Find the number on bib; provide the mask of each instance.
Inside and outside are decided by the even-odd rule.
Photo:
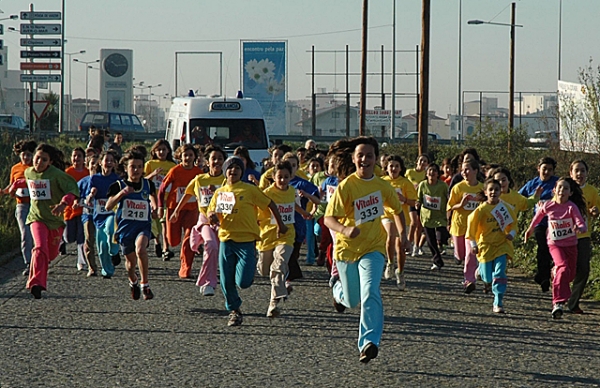
[[[571,237],[575,235],[574,227],[574,223],[572,218],[569,218],[561,220],[549,220],[548,223],[549,228],[548,232],[550,235],[551,240],[556,241],[563,240]]]
[[[430,210],[441,210],[441,197],[435,197],[424,194],[423,198],[424,202],[423,203],[423,207]]]
[[[126,199],[123,206],[122,217],[125,220],[141,221],[145,221],[149,220],[149,203],[144,200],[132,200]]]
[[[51,200],[51,192],[50,181],[47,179],[42,179],[40,180],[28,180],[27,183],[31,199],[38,200]]]
[[[285,204],[278,204],[276,205],[279,211],[282,220],[284,224],[288,225],[294,223],[295,205],[294,203],[289,203]],[[271,215],[271,224],[276,224],[275,216]]]
[[[217,213],[232,214],[236,202],[234,192],[219,192],[217,197],[216,210]]]
[[[383,202],[381,192],[377,191],[354,201],[354,215],[355,225],[358,225],[375,220],[383,215]]]

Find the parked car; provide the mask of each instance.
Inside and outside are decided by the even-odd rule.
[[[88,132],[91,125],[93,125],[96,129],[108,129],[112,132],[146,132],[140,120],[135,114],[116,112],[90,111],[84,114],[78,130]]]
[[[419,133],[417,132],[410,132],[408,133],[401,138],[404,139],[412,141],[418,141]],[[436,141],[441,139],[441,137],[436,133],[428,133],[428,141]]]
[[[536,131],[533,136],[534,137],[529,138],[529,143],[535,147],[549,147],[550,145],[558,143],[559,141],[558,131],[554,130],[547,130],[545,131]]]
[[[24,130],[28,130],[28,126],[23,118],[19,116],[11,114],[0,114],[0,129]]]

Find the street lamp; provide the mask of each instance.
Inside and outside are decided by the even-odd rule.
[[[524,26],[515,24],[516,14],[516,4],[514,1],[511,5],[511,24],[504,23],[490,22],[479,20],[469,20],[468,25],[492,24],[490,25],[511,26],[510,35],[510,58],[509,81],[509,106],[508,129],[509,134],[508,143],[508,151],[510,154],[512,132],[514,117],[514,76],[515,54],[515,27],[522,27]]]
[[[72,64],[71,56],[73,55],[86,53],[86,50],[81,50],[77,52],[69,53],[65,52],[64,55],[68,56],[69,70],[69,102],[67,122],[67,128],[69,129],[71,128],[72,112],[72,91],[71,84],[72,79],[71,62]]]
[[[75,62],[80,63],[85,65],[86,67],[86,74],[85,78],[86,88],[86,94],[85,98],[86,100],[86,111],[87,113],[89,109],[88,88],[88,70],[93,67],[89,64],[100,62],[100,60],[99,59],[92,61],[82,61],[74,57],[73,62]]]

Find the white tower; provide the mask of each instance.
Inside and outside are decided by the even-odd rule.
[[[104,111],[133,113],[133,66],[132,61],[133,51],[126,49],[101,49],[100,52],[100,109]]]

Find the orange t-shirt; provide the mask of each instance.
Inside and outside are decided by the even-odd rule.
[[[185,193],[185,190],[188,185],[198,174],[202,174],[203,170],[195,165],[192,169],[186,169],[180,164],[169,170],[164,179],[160,188],[164,188],[166,200],[166,207],[169,209],[175,209],[179,201]],[[182,209],[189,210],[197,209],[196,198],[192,197],[184,206]]]
[[[16,181],[20,179],[25,179],[24,171],[31,166],[26,165],[20,162],[16,164],[11,168],[10,179],[10,183],[11,185]],[[15,197],[17,204],[26,203],[30,202],[29,194],[26,188],[25,189],[21,189],[17,191]]]
[[[89,176],[89,172],[87,168],[82,168],[84,169],[77,171],[73,166],[66,168],[65,172],[76,180],[77,182],[87,176]],[[82,215],[83,208],[73,209],[70,205],[64,209],[64,220],[66,221]]]

